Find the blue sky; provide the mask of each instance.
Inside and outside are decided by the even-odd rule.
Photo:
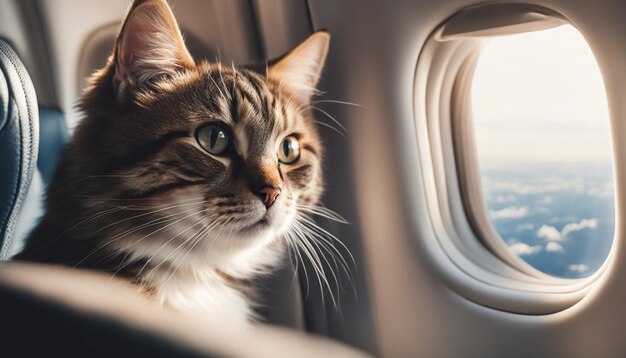
[[[514,169],[495,169],[483,171],[483,187],[488,213],[496,230],[509,247],[513,251],[530,264],[547,273],[561,277],[584,277],[594,272],[604,261],[610,249],[614,233],[614,207],[612,174],[610,166],[586,163],[561,167],[548,164],[529,167],[519,166]]]

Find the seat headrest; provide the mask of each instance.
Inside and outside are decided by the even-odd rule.
[[[39,126],[37,102],[35,91],[30,78],[24,66],[12,48],[5,42],[0,39],[0,260],[7,260],[21,206],[28,190],[37,162],[39,134]]]

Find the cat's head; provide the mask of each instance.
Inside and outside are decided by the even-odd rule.
[[[315,33],[288,54],[260,69],[194,61],[186,48],[176,21],[164,0],[135,1],[125,21],[107,66],[96,75],[82,102],[87,117],[78,128],[70,149],[73,154],[75,168],[102,180],[89,180],[79,183],[89,192],[85,200],[98,210],[113,208],[117,200],[125,209],[117,212],[125,221],[120,224],[109,247],[143,257],[155,256],[155,263],[166,259],[197,258],[269,246],[287,232],[301,208],[313,205],[318,201],[322,187],[321,144],[309,106],[327,54],[330,36],[324,31]]]

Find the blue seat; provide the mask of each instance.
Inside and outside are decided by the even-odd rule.
[[[65,117],[61,111],[53,107],[39,106],[40,135],[38,161],[38,168],[45,184],[49,184],[57,163],[62,154],[63,150],[69,139],[69,134],[66,122]]]
[[[26,238],[37,223],[43,214],[43,201],[45,188],[51,181],[56,165],[62,154],[63,150],[69,139],[69,135],[64,115],[56,108],[39,106],[39,122],[40,130],[37,166],[30,184],[26,197],[23,201],[17,224],[12,236],[12,242],[9,249],[9,257],[20,251],[23,247]]]
[[[0,261],[8,258],[17,222],[21,207],[31,182],[36,166],[38,154],[39,128],[39,120],[36,94],[30,78],[25,68],[12,48],[5,42],[0,39]]]

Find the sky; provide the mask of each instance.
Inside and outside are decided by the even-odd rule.
[[[571,24],[552,29],[491,39],[480,54],[471,90],[473,113],[479,156],[484,165],[499,164],[503,162],[537,161],[550,162],[587,162],[610,161],[611,156],[609,118],[604,85],[595,59],[588,45],[580,33]]]
[[[569,25],[553,29],[490,39],[479,57],[471,91],[473,120],[486,209],[494,227],[511,250],[534,267],[555,276],[572,278],[588,276],[601,266],[609,252],[614,236],[614,203],[609,120],[604,87],[597,64],[589,47],[578,31]]]
[[[483,189],[488,214],[494,227],[501,237],[512,251],[533,266],[544,272],[560,277],[575,278],[588,276],[600,267],[607,257],[613,240],[615,215],[612,173],[609,166],[570,165],[566,168],[552,166],[551,170],[537,170],[521,165],[514,169],[493,169],[483,171]]]

